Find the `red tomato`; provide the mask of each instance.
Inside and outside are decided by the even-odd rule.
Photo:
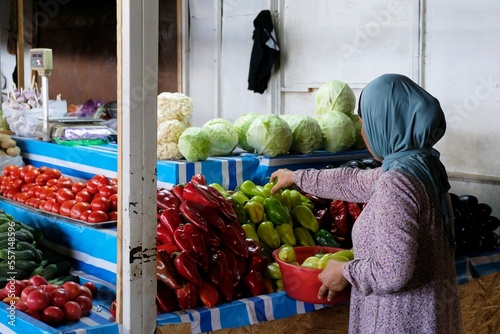
[[[46,185],[50,187],[55,187],[57,185],[58,179],[49,179],[48,181],[47,179]]]
[[[71,190],[73,185],[73,180],[70,178],[65,176],[61,176],[58,180],[55,186],[57,189],[64,188]]]
[[[41,199],[37,199],[39,200],[36,202],[34,203],[36,203],[34,207],[38,209],[43,209],[44,205],[46,201]]]
[[[26,184],[25,183],[22,179],[17,179],[12,182],[12,189],[14,189],[18,191],[21,191],[22,187]]]
[[[37,170],[39,169],[32,169],[25,173],[24,177],[23,178],[26,183],[34,183],[39,175],[41,175],[41,173]]]
[[[116,194],[117,194],[117,186],[113,185],[104,185],[106,186],[102,186],[99,190],[99,193],[101,196],[109,199],[111,195]]]
[[[59,179],[62,175],[61,171],[57,169],[53,168],[48,168],[42,173],[47,176],[47,179]]]
[[[9,176],[11,172],[11,170],[17,168],[17,166],[13,165],[6,165],[8,166],[4,167],[3,171],[3,175],[5,176]]]
[[[82,316],[86,316],[91,313],[92,307],[92,302],[91,298],[86,297],[88,296],[79,295],[73,300],[76,302],[80,305],[82,313]]]
[[[28,191],[31,187],[35,186],[35,183],[27,183],[23,185],[21,189],[22,192],[24,192],[28,193]]]
[[[64,321],[64,313],[61,308],[60,308],[56,306],[49,306],[43,310],[41,315],[42,319],[43,322],[53,327],[57,327],[61,325]]]
[[[111,203],[109,199],[105,197],[96,197],[98,198],[94,198],[91,203],[91,209],[94,211],[98,211],[98,210],[106,212],[110,211]]]
[[[45,186],[44,189],[40,192],[38,197],[43,200],[46,200],[52,198],[56,198],[55,192],[55,188],[53,187]]]
[[[28,194],[31,197],[36,197],[37,192],[39,192],[41,187],[40,185],[35,185],[30,188],[29,187]]]
[[[11,168],[9,176],[11,180],[21,179],[21,167],[17,166],[13,166],[15,167]]]
[[[91,209],[91,205],[89,203],[85,202],[77,202],[71,209],[70,213],[70,217],[75,219],[79,219],[83,212]]]
[[[26,165],[22,167],[21,168],[21,178],[24,178],[27,172],[31,171],[32,170],[37,170],[38,172],[38,168],[34,167],[36,166],[31,165],[27,164],[29,165]]]
[[[48,168],[47,166],[42,166],[38,167],[38,170],[41,171],[39,172],[43,174]]]
[[[31,206],[33,205],[31,203],[35,201],[38,201],[39,199],[35,197],[29,197],[29,198],[25,200],[24,204]]]
[[[35,311],[28,308],[28,309],[23,312],[33,318],[41,321],[42,319],[41,315],[39,311]]]
[[[111,184],[118,185],[118,179],[115,177],[111,179]]]
[[[18,191],[14,189],[11,189],[6,191],[2,194],[6,197],[10,199],[13,199],[14,195],[18,193]]]
[[[110,180],[106,177],[102,177],[98,179],[97,180],[98,189],[102,188],[102,187],[110,185]]]
[[[110,314],[114,317],[116,317],[116,307],[117,309],[116,303],[117,301],[115,300],[111,303],[110,308]]]
[[[80,287],[80,291],[79,295],[83,295],[88,297],[88,298],[92,299],[92,293],[90,289],[86,286],[85,285],[81,285]]]
[[[110,211],[106,214],[108,214],[108,219],[111,221],[116,221],[118,219],[118,215],[116,211]]]
[[[56,192],[56,198],[58,202],[62,204],[63,203],[67,201],[75,199],[75,194],[70,190],[72,189],[64,188],[59,188]]]
[[[87,210],[83,212],[81,213],[83,214],[81,214],[79,219],[86,222],[87,220],[88,222],[88,218],[90,214],[90,213],[94,212],[90,209],[88,210]]]
[[[44,204],[43,210],[48,212],[52,212],[52,209],[55,203],[58,203],[56,199],[54,198],[49,198],[51,199],[47,199]],[[58,210],[57,213],[59,212]]]
[[[91,203],[93,198],[93,195],[89,193],[87,189],[86,188],[82,190],[75,195],[75,200],[77,200],[79,202],[84,202]]]
[[[35,290],[39,288],[38,287],[33,285],[29,285],[24,288],[21,293],[21,299],[24,303],[26,301],[29,294],[30,293]]]
[[[111,206],[110,210],[113,211],[117,211],[118,209],[118,196],[116,193],[109,196],[110,203],[111,201]]]
[[[69,295],[66,289],[62,288],[63,287],[58,287],[50,292],[49,295],[51,305],[52,305],[60,307],[67,303],[70,299],[69,300]]]
[[[97,180],[95,179],[91,179],[86,182],[86,187],[89,193],[93,194],[97,194],[99,190]]]
[[[57,200],[56,200],[52,207],[52,213],[54,213],[59,214],[60,212],[61,203],[57,202]]]
[[[71,208],[77,203],[76,200],[72,199],[73,200],[69,200],[61,204],[59,211],[59,214],[63,216],[69,217],[70,216]]]
[[[87,222],[92,223],[99,223],[109,221],[109,219],[106,213],[106,212],[99,210],[91,212],[87,218]]]
[[[40,275],[33,275],[29,280],[30,284],[34,286],[47,285],[48,283],[47,279]]]
[[[7,293],[7,295],[13,294],[17,297],[20,297],[22,292],[22,291],[25,287],[24,283],[20,280],[16,280],[12,281],[8,281],[8,282],[4,288],[4,292],[5,290]]]
[[[25,203],[25,201],[29,198],[30,198],[28,194],[24,192],[19,192],[21,193],[16,193],[13,198],[14,200],[19,202],[21,203]]]
[[[46,292],[41,289],[36,289],[32,291],[28,294],[28,295],[25,302],[29,309],[36,310],[34,311],[39,311],[43,310],[49,306],[50,302],[49,296]]]
[[[97,174],[93,176],[92,179],[98,181],[102,178],[108,178],[103,174]]]
[[[78,181],[76,182],[74,182],[71,189],[73,193],[77,194],[78,193],[82,190],[85,189],[86,185],[84,182]]]
[[[90,281],[87,281],[81,285],[84,286],[88,288],[91,291],[92,297],[96,297],[98,291],[97,286],[94,282]]]
[[[35,193],[35,197],[38,198],[40,198],[41,193],[48,187],[45,185],[43,185],[36,189]]]
[[[63,313],[64,311],[64,316],[67,321],[77,321],[81,318],[82,314],[82,310],[80,304],[74,301],[69,301],[62,306]]]
[[[74,300],[80,293],[80,284],[72,281],[66,281],[62,286],[68,293],[70,300]]]
[[[41,174],[37,176],[35,182],[36,184],[41,186],[46,185],[46,184],[49,179],[48,175],[44,174]]]

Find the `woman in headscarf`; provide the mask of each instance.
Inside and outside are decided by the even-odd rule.
[[[360,97],[358,114],[362,127],[361,133],[371,154],[383,163],[381,167],[368,170],[353,168],[339,168],[319,170],[309,169],[294,171],[280,169],[272,174],[271,181],[277,182],[272,191],[295,184],[304,191],[325,198],[336,199],[367,204],[351,230],[355,260],[346,263],[332,260],[319,276],[322,286],[318,292],[318,299],[326,295],[331,300],[336,292],[351,284],[349,333],[371,334],[396,333],[431,333],[454,334],[463,332],[454,258],[453,221],[448,193],[450,187],[445,169],[439,158],[439,152],[432,147],[444,134],[446,127],[445,117],[438,101],[421,87],[405,76],[396,74],[386,74],[375,79],[364,88]]]

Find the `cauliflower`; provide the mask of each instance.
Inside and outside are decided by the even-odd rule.
[[[182,93],[176,93],[164,92],[159,94],[157,98],[157,122],[158,126],[159,126],[166,121],[171,120],[177,120],[182,122],[189,123],[191,119],[193,108],[193,103],[192,99]]]
[[[178,145],[179,138],[184,130],[190,126],[187,123],[176,120],[168,120],[158,125],[157,133],[157,156],[158,160],[178,160],[183,158],[182,154],[179,152]]]

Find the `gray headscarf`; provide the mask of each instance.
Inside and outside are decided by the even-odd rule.
[[[439,158],[441,154],[432,147],[444,134],[446,129],[445,117],[438,100],[406,76],[395,74],[385,74],[370,82],[363,90],[360,99],[360,110],[366,137],[374,154],[383,159],[382,166],[383,171],[394,170],[404,171],[422,182],[425,186],[434,203],[444,217],[449,238],[453,245],[453,229],[450,219],[447,197],[447,193],[450,188],[446,171]]]

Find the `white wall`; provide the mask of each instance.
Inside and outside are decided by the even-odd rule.
[[[187,94],[194,99],[195,105],[193,125],[200,125],[212,117],[222,117],[232,121],[245,112],[288,114],[314,114],[314,95],[317,88],[326,81],[335,79],[347,82],[357,94],[370,80],[383,73],[395,72],[407,75],[422,85],[440,100],[448,120],[447,134],[437,145],[449,173],[453,193],[470,194],[491,205],[496,215],[500,214],[500,158],[500,132],[499,99],[500,68],[498,64],[500,22],[498,18],[500,3],[495,0],[483,0],[480,5],[466,0],[402,0],[398,1],[382,0],[365,1],[361,0],[257,0],[253,1],[233,0],[190,0],[189,62]],[[273,13],[281,50],[281,67],[271,80],[269,88],[261,95],[247,90],[248,69],[252,45],[253,19],[265,8]]]

